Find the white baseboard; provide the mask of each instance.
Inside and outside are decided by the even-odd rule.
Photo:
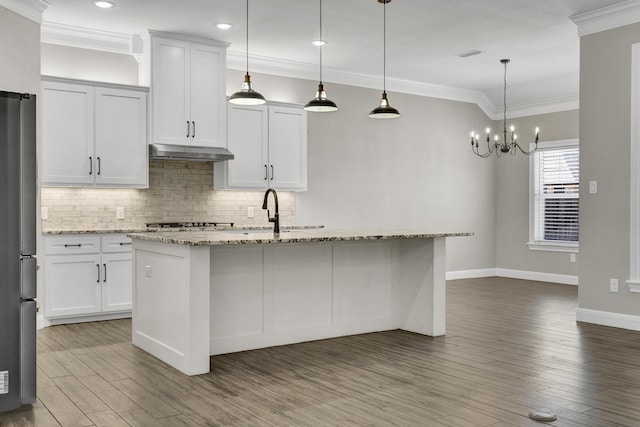
[[[578,285],[578,276],[556,274],[550,273],[537,272],[496,268],[496,275],[500,277],[514,278],[519,279],[547,282],[574,285]]]
[[[576,313],[576,321],[585,322],[604,326],[608,326],[637,331],[640,331],[640,316],[622,314],[618,313],[595,310],[589,309],[579,308]]]
[[[36,322],[36,327],[39,331],[39,329],[43,329],[45,327],[51,326],[51,324],[44,316],[44,315],[39,314],[41,315],[37,315]]]
[[[574,285],[578,285],[578,277],[576,276],[537,272],[497,268],[490,268],[486,269],[467,270],[455,271],[450,271],[446,273],[446,280],[451,280],[488,277],[503,277],[528,280]]]
[[[97,321],[112,320],[124,318],[132,318],[132,311],[125,311],[123,312],[109,313],[93,315],[88,315],[73,317],[56,318],[48,319],[43,316],[45,315],[38,315],[37,320],[37,330],[46,327],[64,324],[90,322]]]
[[[474,278],[493,277],[497,276],[495,268],[488,268],[486,269],[465,270],[457,271],[450,271],[446,272],[446,280],[453,280]]]

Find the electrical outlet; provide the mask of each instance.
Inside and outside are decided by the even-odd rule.
[[[614,278],[610,279],[610,292],[618,293],[618,279],[612,279]]]
[[[116,210],[116,219],[117,219],[121,220],[125,218],[125,216],[124,207],[117,207]]]
[[[247,210],[247,217],[250,218],[254,218],[254,207],[248,207]]]
[[[576,261],[576,254],[574,253],[570,253],[570,262],[575,263]]]
[[[43,220],[47,220],[48,218],[48,207],[41,207],[41,219]]]

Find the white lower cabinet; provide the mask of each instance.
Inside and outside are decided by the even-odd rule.
[[[49,319],[71,318],[81,316],[92,316],[116,313],[129,313],[132,306],[132,268],[131,241],[122,233],[112,235],[64,235],[48,236],[44,237],[45,253],[44,271],[45,307],[45,316]]]

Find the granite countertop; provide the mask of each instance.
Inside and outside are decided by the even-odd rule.
[[[115,234],[138,233],[147,232],[151,230],[147,228],[123,228],[121,229],[72,229],[74,230],[66,229],[44,230],[40,234],[47,235],[77,234]]]
[[[294,243],[309,242],[353,241],[362,240],[387,240],[467,236],[472,236],[474,233],[462,232],[432,232],[416,230],[381,230],[377,229],[363,230],[330,230],[321,228],[307,229],[281,230],[279,236],[275,236],[272,229],[248,229],[244,231],[239,230],[213,231],[160,231],[152,233],[134,233],[127,235],[134,239],[193,246],[209,246],[251,244]]]
[[[42,231],[42,235],[78,234],[115,234],[119,233],[123,234],[136,233],[159,232],[198,231],[202,232],[238,230],[240,232],[247,230],[272,230],[274,226],[270,225],[259,226],[253,225],[220,225],[213,227],[199,227],[155,228],[150,227],[111,229],[59,229]],[[292,230],[315,229],[323,228],[323,225],[281,225],[281,230]]]

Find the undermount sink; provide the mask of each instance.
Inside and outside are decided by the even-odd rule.
[[[258,229],[236,229],[222,230],[221,232],[233,234],[246,234],[244,235],[253,234],[263,234],[274,233],[273,229],[265,229],[262,228]],[[292,230],[282,230],[281,229],[280,234],[289,232]]]

